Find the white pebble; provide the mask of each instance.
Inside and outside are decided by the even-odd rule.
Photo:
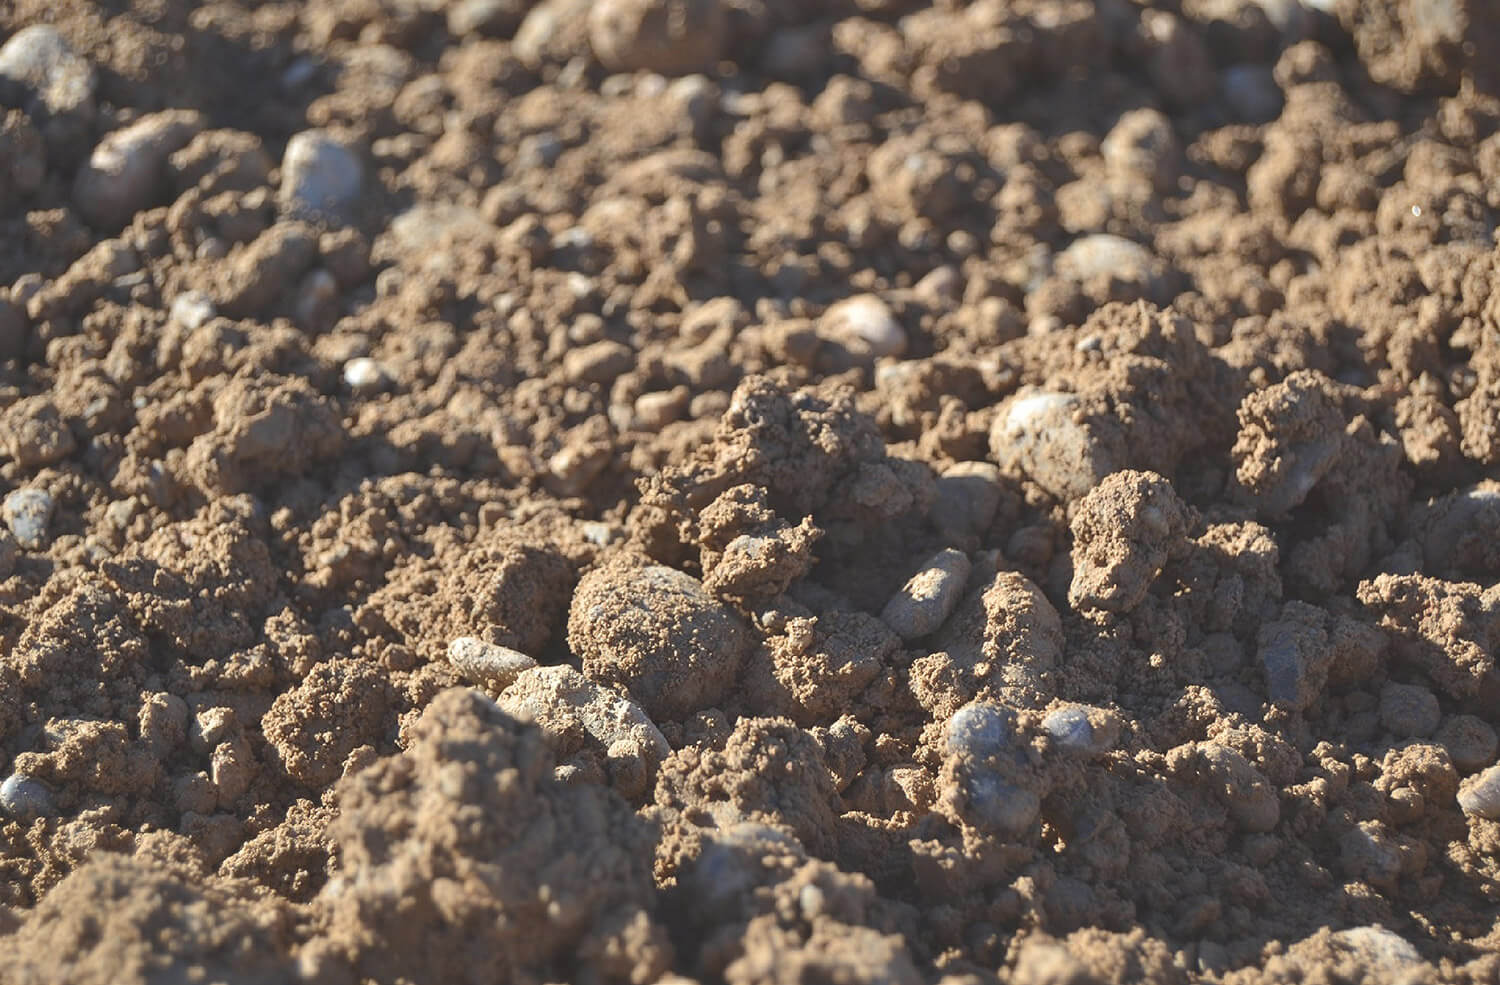
[[[1077,419],[1083,405],[1077,396],[1070,394],[1028,389],[1013,397],[996,418],[990,432],[991,453],[1003,470],[1023,472],[1049,493],[1066,502],[1083,496],[1105,476],[1118,470],[1113,456],[1095,440],[1087,425]]]
[[[287,143],[281,166],[281,184],[278,197],[284,210],[294,216],[318,219],[344,219],[359,198],[364,178],[363,165],[357,155],[324,130],[307,130],[294,135]]]
[[[357,394],[368,394],[380,392],[390,385],[392,381],[391,375],[384,365],[371,357],[357,357],[347,361],[343,368],[343,379],[346,385]]]
[[[203,291],[191,290],[175,297],[170,308],[170,317],[172,321],[191,331],[199,328],[217,315],[217,310],[211,297]]]
[[[821,335],[853,346],[876,358],[887,356],[899,356],[905,352],[908,344],[907,334],[888,306],[876,296],[865,293],[835,303],[824,312],[819,323]]]
[[[207,125],[201,114],[190,110],[168,110],[144,116],[128,126],[107,135],[93,151],[84,167],[79,169],[74,184],[74,201],[79,211],[90,224],[101,229],[116,229],[129,222],[136,213],[159,203],[167,192],[166,165],[168,158],[191,141]]]
[[[451,642],[446,653],[450,664],[473,683],[487,684],[501,690],[513,683],[522,672],[537,666],[537,662],[533,658],[513,649],[472,637],[458,637]]]
[[[44,490],[32,488],[22,488],[8,494],[0,508],[5,522],[22,548],[29,550],[40,550],[47,545],[47,531],[55,506],[53,496]]]
[[[1500,820],[1500,764],[1495,764],[1465,781],[1458,792],[1458,803],[1465,813],[1491,820]]]
[[[0,809],[12,817],[22,820],[26,820],[55,815],[56,809],[51,792],[40,780],[21,774],[13,774],[0,783]]]

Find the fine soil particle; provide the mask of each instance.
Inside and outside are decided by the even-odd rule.
[[[1500,0],[333,0],[329,2],[14,0],[0,19],[0,984],[188,982],[972,985],[1495,983],[1500,958]]]

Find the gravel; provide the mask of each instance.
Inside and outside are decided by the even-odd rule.
[[[281,183],[278,195],[284,213],[299,218],[335,222],[347,220],[359,199],[364,183],[364,167],[359,157],[330,133],[319,129],[298,132],[288,140],[281,164]]]
[[[94,150],[85,166],[79,170],[74,183],[74,202],[82,216],[98,229],[115,230],[128,223],[136,213],[160,203],[168,191],[166,163],[172,154],[188,144],[207,124],[201,114],[190,110],[169,110],[144,116],[128,126],[107,135]]]
[[[52,25],[38,24],[24,28],[12,35],[0,49],[0,103],[23,106],[33,118],[43,121],[40,125],[50,153],[60,160],[82,152],[95,116],[96,75],[90,63],[75,53],[60,33]]]
[[[1470,778],[1461,785],[1457,798],[1459,805],[1465,813],[1490,820],[1500,820],[1500,764],[1496,764]]]
[[[24,821],[56,815],[57,811],[51,790],[40,780],[21,774],[13,774],[0,783],[0,809],[13,818]]]
[[[505,646],[490,643],[475,637],[458,637],[451,641],[447,650],[447,658],[450,664],[472,683],[486,685],[501,691],[512,683],[523,672],[538,665],[530,656]]]
[[[40,550],[46,547],[48,540],[48,529],[55,506],[53,496],[44,490],[32,488],[22,488],[14,491],[7,495],[0,509],[5,522],[22,548],[29,550]]]
[[[962,552],[949,547],[935,555],[888,601],[881,614],[881,619],[905,640],[910,641],[929,635],[942,626],[959,602],[972,568],[971,560]]]

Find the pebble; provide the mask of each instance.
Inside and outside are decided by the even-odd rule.
[[[1076,707],[1066,707],[1049,713],[1042,721],[1042,728],[1058,746],[1071,751],[1093,751],[1095,747],[1095,734],[1087,713],[1084,709]]]
[[[998,509],[1001,493],[1001,473],[998,467],[989,462],[958,462],[944,470],[935,482],[936,496],[928,516],[944,538],[957,546],[977,546],[977,542],[990,527]]]
[[[0,51],[0,103],[25,103],[23,99],[15,99],[5,89],[17,88],[31,95],[37,106],[27,108],[33,117],[46,117],[41,126],[51,152],[61,158],[69,150],[82,151],[95,111],[96,74],[89,62],[75,53],[60,33],[52,25],[36,24],[22,29],[10,37]]]
[[[381,392],[391,385],[393,378],[385,366],[373,358],[361,356],[349,360],[344,364],[342,376],[346,385],[356,394],[365,395]]]
[[[1167,193],[1174,190],[1181,172],[1181,149],[1169,118],[1158,110],[1142,108],[1125,112],[1100,144],[1100,152],[1109,171],[1117,177],[1133,180],[1144,180],[1154,186],[1158,192]]]
[[[41,781],[22,774],[13,774],[0,783],[0,810],[19,820],[31,820],[55,815],[57,811],[51,790]]]
[[[472,683],[489,685],[499,690],[506,688],[523,672],[537,666],[537,662],[529,656],[513,649],[476,638],[466,636],[456,638],[450,642],[447,652],[447,658],[450,664]]]
[[[196,330],[213,318],[217,316],[217,310],[212,298],[205,291],[191,290],[179,295],[173,300],[170,309],[170,319],[190,331]]]
[[[712,70],[723,55],[729,38],[728,5],[721,0],[596,0],[588,14],[589,41],[595,55],[607,69],[624,72],[647,71],[673,76]]]
[[[1457,797],[1459,805],[1465,813],[1490,820],[1500,820],[1500,764],[1496,764],[1471,777],[1462,784]]]
[[[976,770],[962,780],[961,787],[965,802],[960,812],[964,819],[985,830],[1004,836],[1015,836],[1028,829],[1040,813],[1040,798],[1033,792],[1008,782],[997,774],[986,770]]]
[[[48,541],[47,531],[55,506],[53,496],[44,490],[33,488],[22,488],[8,494],[0,508],[5,522],[21,547],[28,550],[39,550],[44,548]]]
[[[281,165],[281,183],[277,198],[286,213],[295,217],[333,221],[346,219],[359,199],[364,180],[364,167],[358,156],[325,130],[307,130],[295,134],[288,140]]]
[[[1272,121],[1280,114],[1283,104],[1283,95],[1275,81],[1272,69],[1268,66],[1259,64],[1245,64],[1228,67],[1223,73],[1220,81],[1222,96],[1244,123],[1263,124]]]
[[[1380,690],[1379,713],[1382,725],[1399,738],[1424,737],[1432,735],[1436,731],[1441,720],[1441,712],[1438,700],[1431,691],[1418,686],[1395,683],[1388,683]]]
[[[293,310],[294,320],[303,330],[313,331],[330,323],[336,317],[339,294],[338,284],[332,273],[318,266],[307,273],[299,284]]]
[[[475,35],[502,37],[512,34],[529,4],[520,0],[460,0],[448,7],[446,16],[449,33],[459,38]]]
[[[1419,953],[1411,943],[1392,931],[1376,925],[1367,925],[1347,929],[1333,933],[1330,937],[1334,943],[1349,950],[1372,970],[1378,969],[1395,970],[1407,965],[1420,964],[1422,959]]]
[[[967,555],[950,547],[938,553],[889,600],[881,614],[882,620],[904,640],[910,641],[932,634],[945,623],[959,601],[973,567]]]
[[[1494,728],[1483,720],[1473,715],[1455,715],[1447,720],[1437,735],[1437,741],[1446,748],[1456,768],[1463,773],[1475,772],[1493,762],[1500,747],[1500,740]]]
[[[1114,456],[1099,445],[1086,424],[1077,419],[1083,404],[1075,395],[1028,388],[1009,401],[995,420],[989,436],[991,453],[1001,469],[1023,472],[1045,490],[1063,501],[1071,501],[1084,495],[1107,475],[1117,470]]]
[[[634,365],[634,355],[630,347],[622,343],[606,339],[570,350],[563,358],[563,371],[569,381],[577,383],[594,383],[603,384],[611,382]]]
[[[819,321],[819,335],[843,343],[857,353],[876,358],[901,355],[907,350],[908,342],[906,331],[886,303],[874,295],[864,294],[848,298],[835,303],[824,312]]]
[[[1015,726],[1015,715],[1010,710],[991,702],[977,701],[960,708],[949,721],[945,742],[950,752],[964,757],[982,760],[998,755],[1009,747]]]
[[[1149,298],[1157,294],[1161,281],[1159,263],[1149,249],[1137,242],[1114,234],[1100,233],[1080,237],[1057,255],[1054,262],[1054,272],[1063,278],[1082,284],[1105,280],[1135,287],[1141,295]]]
[[[167,191],[167,161],[172,154],[188,144],[206,125],[205,117],[193,110],[168,110],[146,115],[128,126],[110,133],[99,143],[75,178],[73,193],[74,203],[84,218],[96,228],[114,230],[128,223],[135,214],[159,203]]]

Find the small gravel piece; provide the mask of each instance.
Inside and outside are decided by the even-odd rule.
[[[977,701],[958,710],[949,721],[946,738],[949,751],[962,757],[983,760],[997,755],[1009,748],[1015,725],[1015,715],[1010,710],[991,702]]]
[[[1395,683],[1388,683],[1382,689],[1380,696],[1379,712],[1382,725],[1399,738],[1423,737],[1430,736],[1436,731],[1441,720],[1441,712],[1437,698],[1431,691],[1418,686]]]
[[[990,433],[990,448],[996,462],[1004,471],[1024,473],[1048,492],[1062,500],[1069,501],[1082,496],[1118,467],[1113,455],[1099,445],[1086,423],[1079,419],[1083,404],[1077,396],[1028,388],[1007,402],[996,417]]]
[[[89,62],[75,53],[60,33],[51,25],[37,24],[19,30],[0,47],[0,104],[22,105],[39,123],[52,155],[60,161],[84,150],[95,111],[96,74]]]
[[[1334,933],[1330,936],[1334,943],[1349,951],[1372,970],[1396,972],[1409,965],[1420,964],[1422,960],[1420,954],[1412,944],[1391,930],[1374,924],[1346,929]]]
[[[193,110],[168,110],[144,116],[130,125],[107,135],[94,150],[85,166],[79,170],[74,183],[73,198],[78,210],[89,223],[99,229],[114,230],[129,222],[136,213],[159,203],[168,190],[166,163],[172,154],[187,145],[206,125],[205,117]]]
[[[1462,784],[1457,797],[1460,807],[1468,814],[1491,820],[1500,820],[1500,764],[1496,764],[1471,777]]]
[[[48,544],[47,530],[55,507],[53,496],[44,490],[32,488],[23,488],[11,492],[0,507],[5,522],[22,548],[29,550],[41,550]]]
[[[1068,707],[1051,712],[1042,720],[1042,728],[1058,746],[1071,751],[1093,751],[1095,747],[1095,733],[1085,709],[1075,707]]]
[[[199,328],[217,315],[217,310],[212,298],[206,292],[191,290],[175,297],[170,308],[170,317],[172,321],[191,331]]]
[[[866,294],[848,298],[835,303],[824,312],[819,322],[819,335],[843,344],[857,355],[873,358],[902,355],[908,347],[907,333],[886,303],[874,295]]]
[[[537,666],[537,662],[530,656],[505,646],[489,643],[475,637],[458,637],[451,641],[447,651],[447,658],[450,664],[472,683],[483,684],[502,690],[512,684],[522,672]]]
[[[0,783],[0,809],[10,816],[23,821],[55,815],[57,811],[52,793],[42,781],[22,774],[13,774]]]
[[[938,553],[890,599],[882,612],[882,620],[905,640],[910,641],[929,635],[943,625],[959,602],[972,569],[971,561],[963,552],[949,548]]]
[[[1131,287],[1138,296],[1150,299],[1161,293],[1163,266],[1148,248],[1134,241],[1114,234],[1099,233],[1080,237],[1059,253],[1054,262],[1054,272],[1060,277],[1084,286],[1100,284],[1123,285]],[[1113,288],[1107,292],[1097,292],[1108,296],[1115,293]]]
[[[1447,749],[1455,767],[1461,772],[1468,773],[1481,769],[1493,762],[1500,747],[1500,740],[1494,728],[1483,720],[1473,715],[1455,715],[1447,720],[1436,736],[1437,741]]]
[[[958,812],[962,817],[979,828],[1003,836],[1016,836],[1028,829],[1040,813],[1040,799],[1036,793],[1009,782],[996,773],[980,768],[971,771],[959,781],[963,800]]]
[[[563,358],[564,375],[571,382],[607,384],[634,366],[634,355],[630,347],[622,343],[607,339],[569,350]]]
[[[315,220],[337,221],[346,220],[359,198],[364,180],[364,166],[356,154],[326,131],[309,130],[297,133],[288,140],[281,166],[281,182],[278,199],[284,211],[291,216]]]
[[[385,366],[373,358],[361,356],[349,360],[344,364],[342,377],[345,383],[355,394],[366,395],[380,392],[388,388],[393,381],[391,374]]]

